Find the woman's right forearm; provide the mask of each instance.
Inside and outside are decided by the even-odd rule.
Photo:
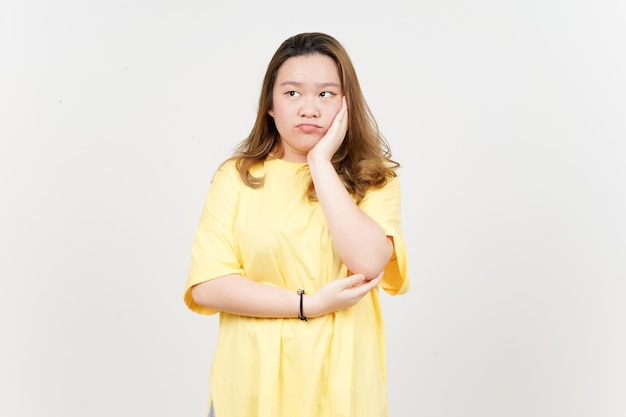
[[[245,316],[272,318],[296,318],[299,314],[299,305],[300,297],[295,290],[290,290],[257,282],[238,275],[232,274],[213,279],[199,284],[192,288],[192,297],[197,304],[209,307],[219,311]]]
[[[299,316],[300,310],[300,297],[295,290],[286,289],[257,282],[239,275],[232,274],[213,279],[196,285],[192,289],[192,297],[197,304],[211,308],[215,310],[244,316],[270,318],[295,318]],[[305,317],[316,317],[331,313],[353,306],[370,291],[377,287],[382,279],[382,272],[375,278],[366,282],[364,275],[359,274],[331,281],[322,287],[314,294],[303,296],[303,313]]]

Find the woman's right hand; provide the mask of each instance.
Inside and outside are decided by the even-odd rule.
[[[356,274],[345,278],[334,280],[320,288],[316,293],[309,295],[305,295],[303,306],[305,317],[316,317],[331,313],[351,307],[358,303],[361,299],[381,282],[383,275],[383,270],[376,277],[368,281],[363,274]]]

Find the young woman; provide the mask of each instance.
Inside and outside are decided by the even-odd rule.
[[[324,33],[302,33],[285,40],[274,54],[265,73],[256,121],[249,136],[239,144],[234,156],[222,164],[214,175],[192,247],[192,258],[184,299],[190,310],[208,315],[220,312],[220,332],[210,375],[210,414],[219,417],[382,417],[387,415],[385,342],[378,287],[395,296],[409,290],[405,246],[400,224],[400,191],[395,162],[368,108],[348,54],[337,40]]]

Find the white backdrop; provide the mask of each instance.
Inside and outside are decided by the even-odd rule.
[[[388,331],[390,417],[623,417],[626,413],[626,62],[626,5],[618,0],[475,1],[353,2],[113,0],[105,1],[2,0],[0,14],[0,416],[98,416],[203,417],[208,392],[207,377],[217,330],[217,317],[202,317],[189,312],[181,301],[192,241],[212,172],[252,127],[263,72],[273,52],[285,38],[302,31],[325,31],[337,37],[351,54],[368,100],[402,167],[403,215],[413,286],[407,296],[383,298]]]

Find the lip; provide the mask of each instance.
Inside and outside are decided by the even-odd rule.
[[[322,127],[314,124],[303,123],[298,125],[297,124],[297,128],[306,133],[311,133],[319,130]]]

